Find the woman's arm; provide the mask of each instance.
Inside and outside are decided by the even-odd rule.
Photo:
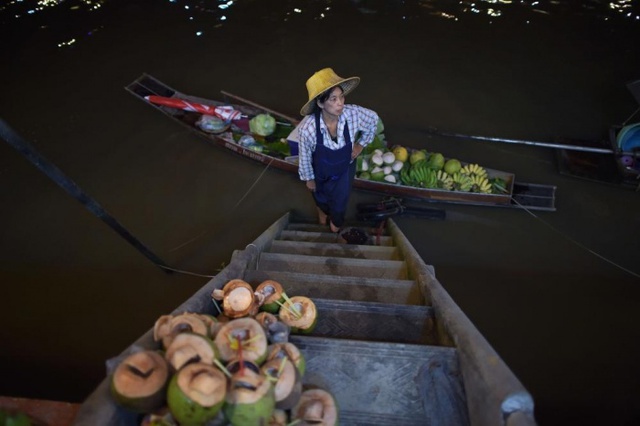
[[[314,180],[315,177],[312,165],[312,155],[315,149],[315,135],[310,132],[309,120],[307,116],[301,124],[299,130],[299,169],[298,169],[300,180],[308,182]],[[315,134],[315,129],[312,125],[314,132]],[[313,184],[315,190],[315,181]]]

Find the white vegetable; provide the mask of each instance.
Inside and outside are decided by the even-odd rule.
[[[382,169],[384,168],[382,168],[378,166],[376,166],[376,168],[375,166],[371,172],[373,174],[377,173],[384,170]]]
[[[369,164],[366,158],[363,157],[361,165],[361,171],[368,171],[369,169]]]
[[[387,175],[391,174],[393,170],[391,166],[385,166],[383,169],[385,175]]]
[[[392,168],[394,172],[399,172],[403,167],[404,163],[398,160],[397,160],[392,164]]]
[[[384,163],[382,155],[380,155],[374,154],[371,159],[371,160],[375,165],[379,166],[383,164]]]
[[[382,156],[383,152],[381,149],[376,149],[373,151],[373,155],[377,155]]]
[[[382,157],[385,164],[393,164],[395,160],[395,155],[392,153],[394,152],[385,152]]]
[[[397,183],[397,181],[395,175],[391,174],[389,175],[384,176],[384,180],[390,183]]]

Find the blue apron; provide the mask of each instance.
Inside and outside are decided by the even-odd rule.
[[[316,189],[313,195],[317,206],[330,217],[331,222],[339,228],[343,225],[351,188],[351,184],[354,178],[356,169],[356,162],[351,162],[352,145],[346,121],[344,129],[345,146],[337,150],[332,150],[324,146],[322,134],[320,128],[320,112],[316,112],[315,116],[316,128],[316,147],[312,157],[312,163],[315,177]]]

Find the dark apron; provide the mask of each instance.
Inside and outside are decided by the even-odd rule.
[[[312,157],[312,163],[315,177],[316,189],[313,195],[317,206],[330,217],[331,222],[338,227],[343,225],[349,199],[352,182],[354,178],[356,169],[356,162],[351,162],[352,146],[347,123],[344,128],[345,146],[337,150],[332,150],[324,146],[322,134],[320,130],[320,112],[315,114],[316,130],[316,147]]]

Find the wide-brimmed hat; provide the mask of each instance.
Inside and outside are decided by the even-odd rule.
[[[347,78],[342,78],[335,73],[332,68],[325,68],[316,72],[307,80],[306,85],[308,91],[309,99],[301,109],[300,114],[304,116],[309,115],[313,110],[316,97],[328,90],[337,86],[340,85],[345,96],[356,88],[360,81],[360,77],[355,76]]]

